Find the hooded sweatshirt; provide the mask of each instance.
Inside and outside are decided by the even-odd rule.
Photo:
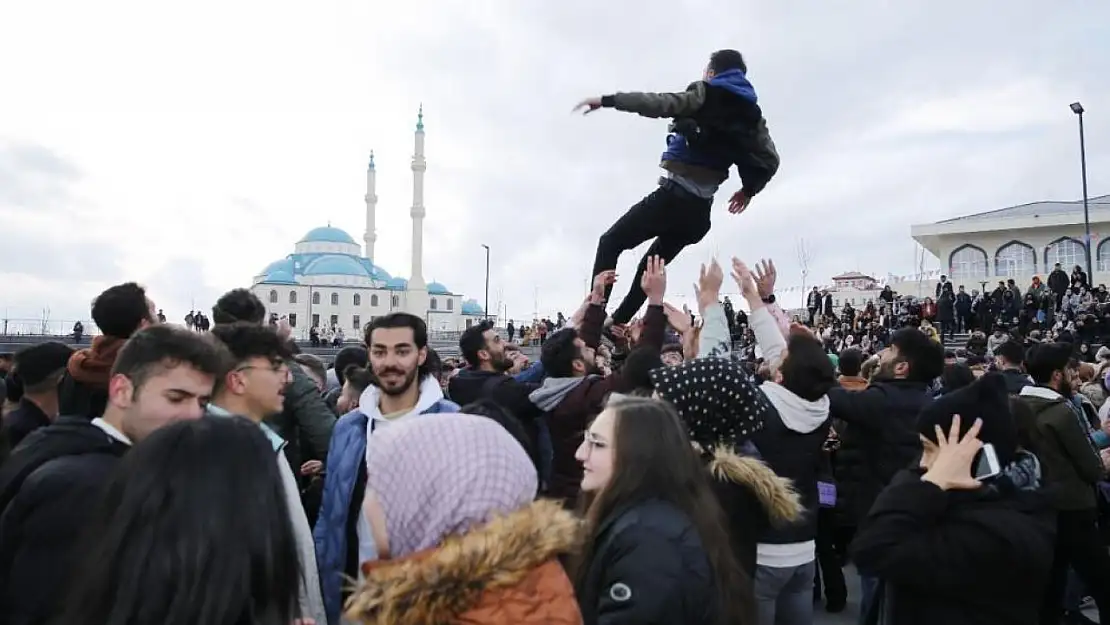
[[[814,561],[817,514],[819,501],[817,481],[821,463],[822,446],[829,432],[829,400],[826,395],[815,401],[806,401],[779,384],[769,381],[761,384],[760,388],[777,411],[779,419],[769,419],[764,430],[753,439],[768,465],[780,476],[792,480],[806,510],[800,520],[786,527],[773,529],[762,536],[757,547],[757,564],[781,569],[798,566]],[[767,362],[773,367],[780,365],[786,349],[786,340],[771,313],[765,306],[751,312],[750,322],[757,341],[763,349]]]

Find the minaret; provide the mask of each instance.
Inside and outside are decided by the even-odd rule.
[[[366,218],[364,238],[365,250],[365,257],[373,263],[374,257],[374,251],[376,239],[376,205],[377,201],[376,188],[376,175],[373,150],[370,155],[367,173],[367,189],[365,197],[366,213]]]
[[[415,146],[411,166],[413,174],[413,202],[410,213],[412,220],[411,276],[408,282],[407,305],[408,312],[425,319],[428,309],[428,297],[425,281],[422,274],[423,244],[423,220],[425,216],[424,199],[424,175],[426,168],[424,153],[424,130],[422,104],[418,113],[415,135]]]

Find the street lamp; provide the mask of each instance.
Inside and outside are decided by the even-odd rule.
[[[485,276],[485,296],[484,311],[487,321],[489,317],[488,310],[489,312],[489,287],[490,265],[490,247],[485,244],[480,244],[485,250],[486,257]]]
[[[1087,274],[1093,283],[1094,277],[1091,255],[1091,241],[1088,200],[1088,191],[1085,150],[1085,136],[1083,118],[1085,110],[1080,102],[1075,102],[1070,105],[1070,108],[1078,117],[1081,165],[1084,218],[1086,241],[1085,249],[1086,253]]]

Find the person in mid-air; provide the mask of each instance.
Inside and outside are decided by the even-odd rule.
[[[615,268],[620,254],[651,238],[655,240],[639,265],[629,293],[612,315],[613,324],[624,324],[631,320],[646,299],[639,284],[648,256],[659,255],[669,264],[685,246],[697,243],[708,233],[711,224],[710,211],[714,196],[735,164],[743,187],[730,198],[729,210],[733,215],[743,212],[753,197],[765,187],[779,167],[779,157],[758,104],[756,92],[746,76],[747,67],[741,54],[734,50],[719,50],[711,55],[703,80],[691,84],[685,92],[671,93],[626,92],[585,99],[574,108],[587,114],[600,108],[612,108],[654,118],[672,118],[661,166],[668,173],[659,181],[659,187],[627,211],[600,239],[592,275]],[[605,293],[608,300],[612,288],[611,284]]]

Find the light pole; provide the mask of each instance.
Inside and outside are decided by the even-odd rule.
[[[1085,136],[1083,118],[1085,110],[1080,102],[1075,102],[1070,105],[1071,109],[1078,117],[1080,144],[1081,167],[1083,200],[1085,234],[1086,238],[1085,243],[1086,260],[1088,279],[1093,282],[1094,276],[1091,253],[1091,241],[1088,200],[1088,192],[1085,147]]]
[[[485,250],[486,259],[485,274],[485,300],[483,309],[487,320],[489,319],[488,307],[489,301],[489,288],[490,266],[490,247],[486,244],[480,244]]]

